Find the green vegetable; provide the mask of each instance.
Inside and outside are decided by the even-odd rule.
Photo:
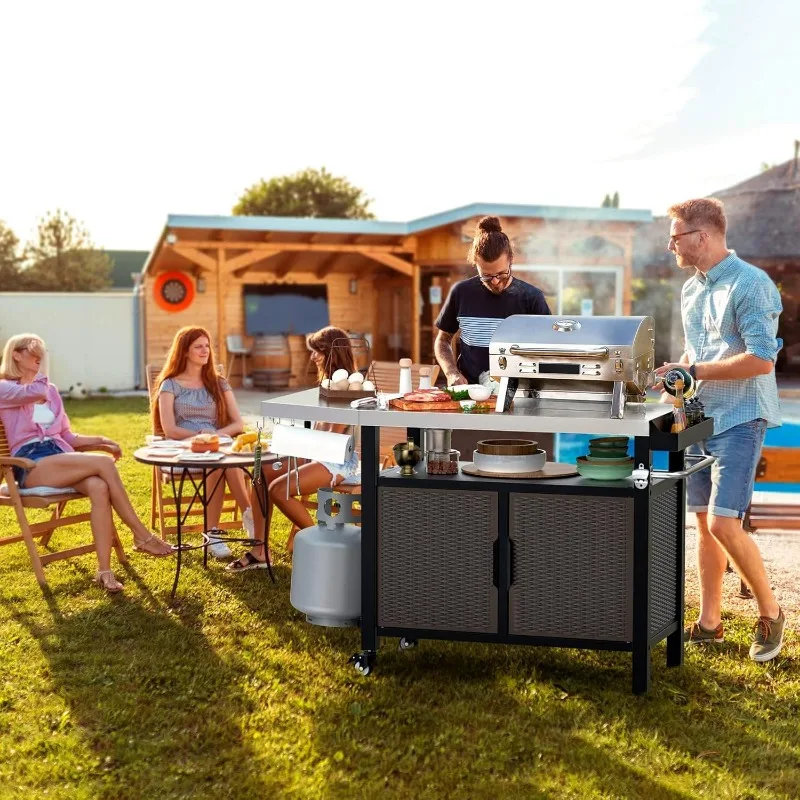
[[[468,389],[458,390],[445,389],[452,399],[456,401],[466,400],[470,399]]]

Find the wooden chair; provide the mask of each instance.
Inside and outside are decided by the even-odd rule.
[[[164,487],[172,483],[169,468],[153,467],[151,501],[151,528],[158,528],[161,538],[177,534],[176,518],[177,514],[175,497],[165,496]],[[217,527],[222,530],[240,530],[242,525],[239,519],[239,508],[233,496],[224,484],[219,488],[225,491],[222,513],[232,515],[231,520],[221,521]],[[182,503],[181,514],[189,523],[182,525],[182,533],[202,531],[203,526],[202,521],[203,511],[202,506],[185,510],[185,499]],[[161,368],[154,365],[147,365],[146,372],[148,393],[152,403],[157,379]],[[194,492],[190,481],[185,481],[184,492]],[[163,435],[163,430],[153,430],[154,435]],[[221,364],[218,368],[221,374]]]
[[[754,533],[759,528],[790,529],[800,529],[800,498],[790,493],[760,492],[756,483],[756,490],[743,522],[744,529]],[[777,483],[800,483],[800,459],[797,448],[784,448],[768,447],[763,449],[756,473],[756,480]]]
[[[12,471],[13,465],[31,469],[36,463],[28,459],[11,457],[10,451],[4,428],[0,421],[0,507],[10,507],[14,509],[20,530],[19,534],[0,538],[0,546],[24,541],[39,585],[44,588],[48,584],[42,567],[49,563],[97,551],[94,542],[62,550],[40,554],[35,538],[43,548],[48,545],[55,529],[72,525],[90,520],[90,514],[86,513],[63,516],[67,506],[72,501],[86,499],[75,490],[66,489],[60,490],[51,489],[19,490]],[[51,510],[50,518],[39,522],[28,521],[27,509]],[[120,563],[127,563],[127,558],[119,538],[115,535],[113,546]],[[101,451],[110,452],[110,448],[101,445],[76,448],[85,451]]]
[[[380,361],[374,361],[370,366],[369,371],[377,389],[382,392],[395,393],[399,391],[400,373],[400,367],[398,362]],[[411,364],[412,387],[416,388],[419,384],[419,371],[421,367],[427,366],[431,371],[431,386],[435,385],[440,370],[439,365]]]

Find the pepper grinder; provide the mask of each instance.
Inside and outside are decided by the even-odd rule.
[[[418,388],[419,390],[430,389],[431,387],[431,371],[430,367],[421,367],[419,371],[419,383]]]
[[[399,387],[399,393],[402,395],[412,392],[413,389],[412,384],[411,368],[412,362],[410,358],[404,358],[399,361],[400,370]]]

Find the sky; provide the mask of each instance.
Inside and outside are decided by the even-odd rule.
[[[0,216],[24,242],[33,236],[39,216],[61,207],[84,222],[97,245],[111,249],[152,249],[169,214],[228,214],[243,190],[260,179],[321,166],[364,189],[378,219],[405,221],[477,201],[598,207],[606,193],[620,192],[621,206],[663,212],[670,203],[719,190],[758,173],[762,162],[779,163],[793,157],[793,141],[800,138],[800,51],[792,45],[800,26],[800,3],[790,0],[755,3],[750,0],[562,0],[558,1],[386,0],[319,2],[181,2],[0,2],[4,44],[0,52]]]

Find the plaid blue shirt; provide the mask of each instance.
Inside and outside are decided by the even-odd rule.
[[[732,252],[704,275],[699,271],[683,285],[681,304],[685,338],[685,350],[690,363],[718,361],[745,352],[774,363],[783,342],[777,338],[778,319],[782,309],[780,295],[775,285],[764,271],[744,261]],[[706,414],[714,418],[714,433],[718,434],[735,426],[759,418],[767,420],[768,428],[781,425],[781,413],[774,369],[768,374],[745,379],[700,381],[697,395],[704,403]]]

